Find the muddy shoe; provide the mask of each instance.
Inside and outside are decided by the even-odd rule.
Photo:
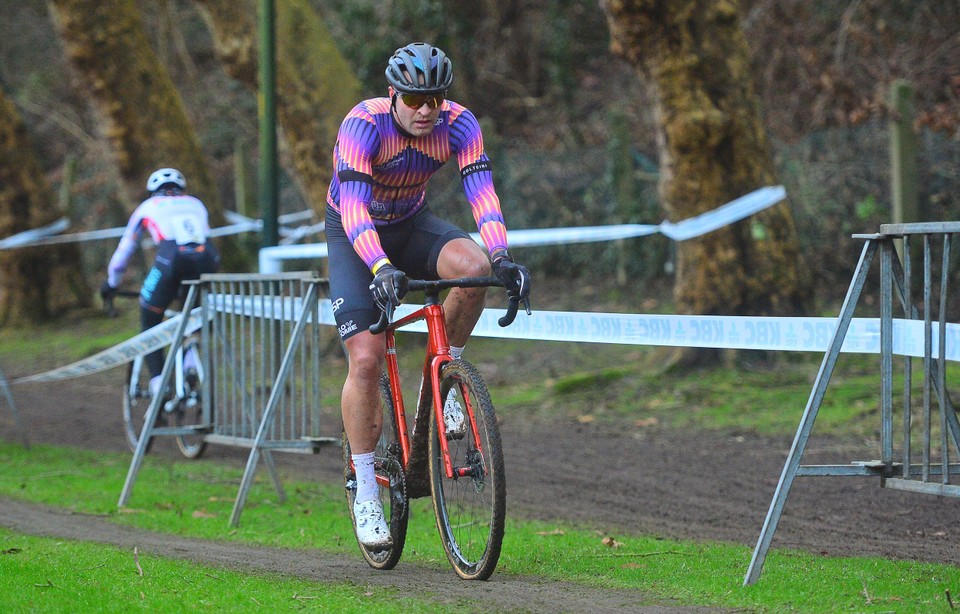
[[[354,514],[355,524],[358,541],[368,549],[374,551],[389,548],[392,544],[392,539],[385,521],[382,504],[378,498],[373,500],[354,503]]]
[[[194,368],[190,368],[185,370],[185,379],[187,386],[191,389],[195,389],[199,388],[200,382],[198,370]]]
[[[456,397],[456,390],[452,388],[448,393],[444,405],[443,411],[446,434],[448,440],[458,440],[463,438],[466,432],[465,419],[462,407]]]

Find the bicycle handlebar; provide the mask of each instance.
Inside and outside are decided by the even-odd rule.
[[[436,280],[418,280],[414,279],[408,280],[407,290],[422,290],[428,295],[438,295],[441,290],[458,287],[464,288],[483,287],[503,287],[503,283],[496,276],[487,276],[483,277],[472,277]],[[508,307],[505,315],[498,319],[498,324],[502,327],[508,326],[514,321],[519,309],[520,300],[518,296],[508,296]],[[393,315],[394,305],[389,305],[387,311],[382,311],[379,320],[367,329],[373,334],[379,334],[385,331],[389,325]],[[523,301],[525,310],[528,315],[532,314],[529,303],[529,298],[524,298]]]
[[[115,289],[113,293],[108,297],[103,298],[104,306],[104,310],[109,317],[117,317],[117,312],[114,306],[114,298],[118,296],[121,297],[139,297],[140,292],[135,290]]]

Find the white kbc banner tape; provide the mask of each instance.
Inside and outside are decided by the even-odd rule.
[[[500,327],[497,321],[503,314],[503,309],[484,309],[472,336],[480,337],[547,341],[747,350],[826,352],[840,320],[827,317],[774,317],[622,314],[595,312],[536,311],[530,316],[520,313],[511,327]],[[136,357],[170,345],[180,315],[117,345],[70,365],[36,375],[20,378],[10,383],[43,382],[83,376],[121,365]],[[212,294],[207,296],[208,307],[217,312],[259,318],[264,317],[294,321],[300,316],[302,299]],[[853,318],[840,351],[846,353],[880,353],[880,318]],[[893,319],[893,354],[920,358],[924,355],[923,321]],[[946,360],[960,361],[960,325],[946,324]],[[319,324],[335,326],[332,303],[328,298],[318,303]],[[200,328],[200,307],[191,313],[187,328],[188,334]],[[935,325],[931,331],[931,356],[939,357],[939,331]],[[396,312],[397,319],[413,313],[419,305],[401,305]],[[401,330],[426,333],[426,322],[418,321]]]
[[[705,316],[625,314],[593,312],[535,311],[529,317],[521,311],[512,325],[505,328],[497,324],[504,310],[488,308],[484,310],[472,336],[481,337],[550,341],[753,350],[826,352],[838,324],[838,318],[816,317]],[[216,310],[245,316],[293,319],[300,310],[300,299],[269,302],[258,297],[211,295],[207,298]],[[840,351],[847,353],[880,353],[880,318],[853,318]],[[923,357],[923,321],[893,319],[893,352],[898,355]],[[960,361],[960,324],[946,324],[946,356],[948,360]],[[320,324],[336,325],[330,299],[321,299],[318,307]],[[931,328],[932,357],[939,356],[939,333],[936,326]],[[400,305],[394,317],[399,318],[413,313],[419,305]],[[426,324],[422,320],[405,327],[404,331],[426,333]]]

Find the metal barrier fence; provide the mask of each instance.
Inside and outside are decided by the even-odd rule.
[[[272,451],[316,453],[322,444],[339,443],[339,437],[321,437],[320,420],[321,394],[320,379],[321,331],[318,296],[323,282],[307,272],[269,275],[227,274],[204,275],[191,286],[183,311],[185,317],[199,304],[201,315],[201,359],[204,376],[202,387],[203,408],[201,424],[165,428],[153,426],[161,404],[156,398],[147,412],[145,425],[118,505],[126,505],[150,437],[202,434],[204,442],[251,449],[231,519],[231,525],[237,524],[261,455],[280,499],[285,501],[285,493],[276,472],[272,456]],[[163,373],[165,383],[171,380],[175,352],[183,341],[186,321],[186,317],[168,353]]]
[[[960,456],[960,425],[946,385],[946,355],[956,351],[957,339],[950,337],[951,349],[947,345],[948,290],[953,235],[960,233],[960,222],[881,225],[880,234],[853,236],[866,241],[840,313],[838,325],[822,362],[774,495],[744,581],[746,586],[757,581],[794,479],[798,476],[879,476],[881,487],[960,498],[960,463],[950,462],[951,444]],[[846,465],[800,465],[802,457],[873,261],[879,250],[880,257],[880,402],[881,424],[880,459],[852,462]],[[905,321],[922,320],[923,342],[920,382],[916,384],[913,375],[915,351],[905,347],[910,335],[895,336],[895,288]],[[903,359],[901,420],[894,419],[894,349]],[[915,250],[922,253],[920,271],[917,275],[911,255]],[[919,277],[920,296],[915,295],[915,277]],[[902,239],[901,250],[894,242]],[[933,256],[938,248],[940,257]]]

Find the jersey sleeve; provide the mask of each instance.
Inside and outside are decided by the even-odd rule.
[[[501,211],[499,199],[494,188],[492,169],[489,159],[484,151],[482,135],[478,121],[470,111],[461,107],[462,111],[455,116],[451,112],[451,147],[456,153],[464,190],[469,203],[481,238],[489,253],[507,248],[506,225]]]
[[[143,232],[142,204],[133,213],[124,230],[117,248],[111,258],[107,270],[107,280],[110,286],[118,288],[131,257],[136,249],[138,241]]]
[[[379,146],[380,138],[374,117],[361,105],[357,105],[347,116],[341,125],[335,150],[335,167],[339,182],[339,204],[344,230],[355,251],[372,271],[388,261],[368,209],[372,194],[372,161]]]

